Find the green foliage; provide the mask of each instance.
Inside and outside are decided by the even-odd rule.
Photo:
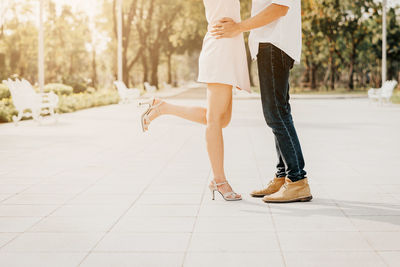
[[[119,95],[114,91],[101,91],[95,92],[90,94],[86,93],[75,94],[67,96],[60,96],[59,107],[56,112],[62,113],[66,113],[89,108],[107,105],[113,104],[117,104],[119,101]]]
[[[0,99],[0,123],[3,122],[10,122],[12,121],[12,117],[13,115],[17,115],[17,112],[13,104],[12,105],[12,101],[10,98]]]
[[[396,104],[400,104],[400,90],[395,90],[393,95],[391,99],[391,102]]]
[[[5,98],[9,98],[10,97],[10,93],[9,89],[6,85],[2,84],[0,84],[0,100]]]
[[[87,90],[88,86],[82,78],[70,77],[67,77],[63,78],[63,83],[73,88],[73,93],[75,93],[76,94],[85,92]]]
[[[380,87],[382,15],[381,1],[369,0],[362,1],[344,0],[301,0],[302,6],[303,40],[303,56],[301,66],[294,69],[291,76],[293,85],[317,90],[323,87],[329,90],[346,87],[352,89],[363,87]],[[123,47],[122,60],[124,81],[128,87],[140,87],[145,80],[154,85],[161,84],[165,81],[171,84],[176,84],[184,79],[195,79],[197,72],[198,56],[207,27],[203,2],[199,0],[123,0]],[[100,13],[92,18],[82,11],[73,10],[68,4],[62,6],[55,0],[49,0],[45,6],[45,56],[46,82],[67,84],[72,87],[74,93],[87,92],[89,86],[96,88],[100,85],[104,88],[110,87],[117,74],[117,17],[116,8],[117,0],[99,0]],[[16,74],[27,79],[33,84],[37,83],[37,26],[35,21],[37,13],[35,1],[10,1],[9,11],[0,30],[0,80]],[[388,12],[388,79],[398,79],[400,68],[400,37],[399,8],[391,8]],[[242,20],[250,17],[251,0],[241,0]]]
[[[58,95],[71,95],[73,92],[73,88],[70,86],[62,84],[56,83],[51,83],[53,84],[49,84],[45,85],[44,90],[45,93],[52,92],[53,92]]]
[[[89,108],[102,106],[106,105],[117,104],[119,101],[119,96],[116,91],[98,91],[91,93],[69,94],[70,95],[63,94],[59,95],[59,107],[55,110],[59,113],[67,113]],[[18,115],[12,102],[11,98],[10,98],[0,100],[0,122],[12,122],[12,115]]]
[[[294,80],[296,86],[301,86],[316,90],[320,87],[325,87],[332,91],[337,87],[346,87],[350,90],[360,87],[380,87],[381,71],[382,21],[382,6],[378,1],[370,0],[361,1],[343,0],[302,0],[303,42],[303,58],[302,63],[305,68],[296,68],[295,72],[300,75],[300,79]],[[396,13],[397,8],[389,8],[388,16],[388,79],[397,79],[400,71],[400,59],[398,53],[400,49],[398,45],[400,41],[400,27]]]

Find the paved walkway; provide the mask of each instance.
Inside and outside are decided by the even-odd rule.
[[[47,122],[38,127],[31,121],[23,122],[18,128],[11,124],[0,125],[0,266],[95,266],[173,267],[216,266],[270,266],[309,267],[348,266],[355,267],[400,266],[400,175],[398,169],[400,158],[400,106],[371,107],[365,99],[335,100],[293,100],[295,118],[305,154],[310,181],[315,199],[312,203],[281,205],[268,205],[247,196],[250,191],[266,184],[274,172],[275,154],[272,134],[263,121],[260,103],[256,100],[237,100],[234,104],[234,114],[231,126],[225,130],[227,175],[235,189],[244,194],[244,200],[238,203],[227,203],[220,198],[214,202],[206,188],[210,177],[210,169],[205,148],[203,127],[171,117],[162,118],[153,124],[148,134],[141,134],[139,123],[139,110],[133,105],[118,105],[92,109],[61,116],[57,126]],[[204,104],[204,100],[175,98],[170,101],[194,105]]]

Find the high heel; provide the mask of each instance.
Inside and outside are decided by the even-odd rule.
[[[209,188],[212,194],[212,200],[215,200],[215,192],[217,192],[221,194],[225,201],[238,201],[243,199],[241,197],[237,198],[238,194],[233,191],[223,194],[218,188],[218,186],[224,185],[229,183],[227,181],[220,183],[216,183],[215,180],[212,180],[210,186],[209,184]]]
[[[149,116],[151,111],[154,110],[159,114],[160,114],[159,107],[165,101],[160,100],[157,104],[154,104],[156,100],[154,97],[153,99],[144,102],[140,102],[139,105],[140,106],[148,105],[148,107],[146,111],[141,115],[141,121],[142,131],[144,132],[148,131],[148,128],[151,122],[150,120],[150,116]]]

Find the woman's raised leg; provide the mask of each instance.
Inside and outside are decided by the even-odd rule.
[[[226,178],[224,170],[224,147],[222,131],[223,128],[227,127],[230,122],[232,113],[232,86],[223,84],[208,84],[207,93],[207,108],[175,105],[159,99],[155,99],[153,105],[158,107],[155,109],[150,111],[149,116],[149,120],[152,121],[162,115],[172,115],[191,121],[206,125],[206,134],[207,148],[212,168],[214,180],[216,184],[224,183],[216,188],[223,194],[232,192],[232,188],[226,183]],[[233,195],[229,196],[240,199],[241,195]]]
[[[206,117],[207,109],[202,107],[192,106],[194,107],[188,106],[184,106],[172,104],[165,101],[158,99],[154,99],[154,105],[161,104],[156,110],[152,110],[149,115],[150,122],[162,115],[171,115],[175,116],[191,121],[206,125],[207,121]]]

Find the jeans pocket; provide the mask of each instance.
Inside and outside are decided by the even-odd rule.
[[[294,63],[295,61],[294,60],[290,58],[289,61],[290,59],[289,70],[290,70],[294,67]]]
[[[290,57],[291,56],[286,55],[287,57],[289,70],[291,70],[293,68],[294,64],[295,61]]]
[[[293,68],[294,64],[294,60],[282,50],[280,50],[281,52],[282,59],[282,63],[286,69],[291,70]]]

